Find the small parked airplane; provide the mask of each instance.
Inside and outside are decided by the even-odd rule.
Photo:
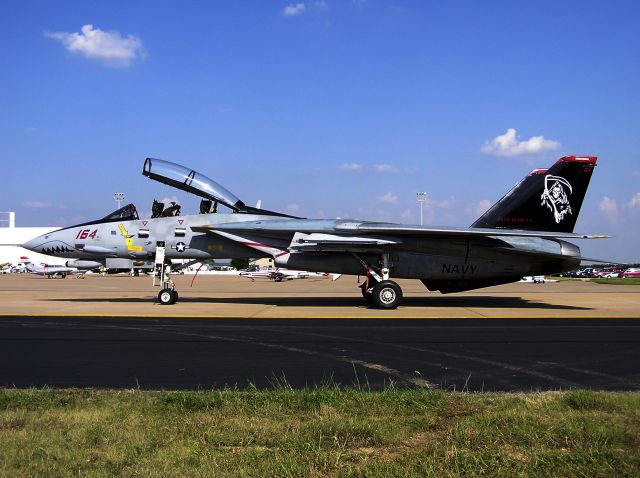
[[[85,274],[88,270],[81,270],[75,267],[71,267],[55,265],[54,266],[44,265],[37,265],[30,261],[28,257],[23,256],[21,258],[28,272],[39,275],[45,276],[48,278],[55,278],[57,277],[65,279],[68,274],[73,274],[78,278],[84,278]]]

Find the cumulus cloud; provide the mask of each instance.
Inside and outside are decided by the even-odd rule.
[[[449,196],[448,198],[440,200],[433,199],[429,197],[424,204],[425,207],[431,209],[449,209],[453,207],[455,202],[455,198],[453,196]]]
[[[545,151],[556,150],[562,146],[558,141],[546,139],[542,136],[534,136],[526,140],[518,140],[515,128],[509,128],[505,134],[496,137],[490,141],[486,141],[482,147],[481,152],[488,155],[502,156],[509,157],[527,154],[539,153]]]
[[[285,7],[282,12],[283,16],[291,17],[296,16],[301,14],[305,12],[306,7],[304,3],[297,3],[295,4],[290,4]]]
[[[491,201],[487,199],[483,199],[473,204],[466,208],[466,213],[471,216],[478,217],[485,213],[492,205]]]
[[[51,207],[51,203],[39,201],[27,201],[22,203],[22,206],[29,209],[42,209]]]
[[[286,206],[286,212],[290,215],[297,215],[300,210],[300,205],[295,203],[293,203]]]
[[[287,5],[281,12],[283,16],[290,17],[298,16],[302,14],[307,12],[311,14],[314,12],[320,14],[324,13],[328,13],[329,9],[327,2],[322,0],[317,1],[304,3],[302,2]]]
[[[398,199],[396,195],[395,195],[390,191],[385,194],[377,198],[380,202],[388,204],[396,204]]]
[[[101,61],[106,65],[112,67],[129,67],[134,60],[144,57],[144,51],[140,39],[132,35],[124,36],[115,31],[106,32],[99,29],[89,23],[81,27],[81,33],[76,32],[72,33],[64,32],[44,33],[48,37],[57,40],[71,53],[83,55],[87,58]]]
[[[363,168],[361,167],[363,166],[357,163],[344,163],[346,164],[342,164],[339,168],[340,171],[347,172],[361,172]]]
[[[391,165],[387,164],[376,164],[378,165],[374,165],[374,169],[377,173],[388,174],[394,174],[399,172],[399,170],[395,167]]]
[[[599,204],[599,208],[602,213],[606,216],[609,221],[615,223],[618,219],[618,209],[617,202],[613,199],[605,196]]]
[[[637,192],[632,198],[628,204],[628,207],[632,209],[639,208],[640,208],[640,192]]]

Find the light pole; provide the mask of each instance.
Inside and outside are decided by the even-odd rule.
[[[118,205],[118,209],[122,208],[121,207],[121,204],[125,197],[125,194],[123,193],[115,193],[113,197],[115,201],[116,201]]]
[[[417,196],[417,200],[420,204],[420,225],[423,225],[423,203],[427,201],[428,197],[426,192],[418,192],[416,196]]]

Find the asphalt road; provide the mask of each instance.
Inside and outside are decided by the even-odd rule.
[[[21,388],[30,386],[165,389],[206,389],[228,387],[246,388],[250,383],[265,389],[283,380],[297,388],[331,383],[346,386],[364,386],[379,389],[392,382],[398,386],[478,391],[522,391],[579,388],[610,390],[640,390],[640,320],[632,319],[326,319],[209,319],[96,317],[0,317],[0,386]]]

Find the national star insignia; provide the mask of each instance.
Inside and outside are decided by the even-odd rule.
[[[184,252],[187,248],[186,244],[183,242],[178,242],[175,246],[176,251],[179,252]]]

